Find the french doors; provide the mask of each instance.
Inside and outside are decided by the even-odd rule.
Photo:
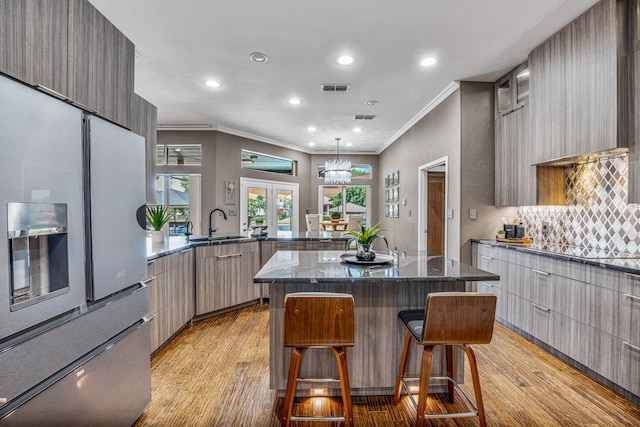
[[[245,178],[240,178],[240,185],[241,199],[240,206],[240,233],[245,234],[258,227],[265,231],[271,236],[289,237],[298,232],[299,222],[298,214],[299,208],[298,184]]]

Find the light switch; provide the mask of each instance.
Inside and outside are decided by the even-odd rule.
[[[453,219],[454,217],[454,210],[452,209],[447,209],[447,218],[449,219]]]
[[[469,219],[476,219],[477,217],[477,210],[473,208],[470,208],[469,211]]]

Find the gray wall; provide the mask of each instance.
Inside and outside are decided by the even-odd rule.
[[[494,238],[497,230],[501,227],[500,216],[517,216],[516,208],[494,208],[494,148],[493,83],[461,82],[459,88],[430,112],[379,155],[345,155],[354,163],[372,164],[372,180],[362,180],[363,185],[372,185],[372,223],[381,222],[391,247],[414,254],[418,247],[418,239],[426,236],[418,231],[418,171],[420,166],[448,155],[448,183],[447,206],[454,211],[454,219],[447,219],[447,256],[465,262],[471,263],[470,238]],[[228,212],[230,207],[239,210],[239,205],[225,205],[224,181],[245,177],[298,183],[300,191],[300,231],[306,230],[304,215],[306,211],[317,213],[318,186],[324,182],[317,178],[317,166],[334,155],[313,155],[216,131],[159,131],[157,144],[202,144],[204,166],[187,169],[192,173],[202,175],[202,219],[201,230],[207,230],[208,212],[216,206]],[[298,176],[288,176],[241,169],[240,157],[242,148],[298,161]],[[399,219],[385,218],[384,183],[385,174],[400,170],[400,199],[406,199],[406,206],[399,206]],[[240,216],[235,216],[224,222],[216,217],[216,225],[220,232],[237,232],[240,227]],[[156,173],[183,173],[184,169],[158,167]],[[468,213],[470,208],[477,209],[477,219],[469,220]]]
[[[216,131],[158,131],[158,144],[202,144],[202,167],[156,167],[156,173],[160,174],[173,173],[182,174],[186,173],[201,174],[202,179],[201,210],[201,231],[205,234],[208,227],[208,215],[211,209],[220,208],[228,213],[230,208],[238,210],[238,216],[228,216],[228,220],[224,221],[221,217],[216,216],[215,223],[219,233],[237,233],[240,228],[239,203],[234,205],[225,205],[225,193],[224,188],[225,180],[236,180],[240,185],[240,177],[298,183],[300,194],[300,210],[305,213],[306,209],[315,209],[315,200],[311,196],[310,186],[311,176],[310,158],[309,154]],[[279,174],[246,170],[241,168],[241,149],[245,149],[262,153],[291,159],[298,162],[298,176],[288,176]],[[307,230],[303,214],[300,219],[300,230]]]
[[[406,206],[399,206],[399,219],[381,216],[391,246],[410,253],[416,252],[419,239],[427,238],[418,228],[418,193],[419,167],[448,155],[448,170],[447,207],[454,210],[454,218],[447,220],[447,256],[465,262],[471,262],[470,238],[493,238],[501,223],[499,218],[507,211],[494,208],[494,176],[493,83],[460,82],[460,87],[380,154],[379,160],[378,187],[384,189],[384,175],[396,170],[400,171],[399,191],[401,199],[406,199]],[[477,208],[477,220],[468,220],[468,208]],[[385,206],[384,200],[378,199],[378,212],[383,214]]]

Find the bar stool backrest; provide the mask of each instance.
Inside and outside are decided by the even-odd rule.
[[[301,292],[286,295],[284,305],[284,347],[354,347],[354,303],[353,296],[349,294],[331,293]]]
[[[442,293],[432,293],[427,296],[427,301],[424,320],[421,345],[454,344],[486,344],[491,342],[495,317],[496,295],[465,292],[444,292]]]

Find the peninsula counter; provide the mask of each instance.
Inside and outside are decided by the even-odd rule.
[[[270,387],[284,393],[292,349],[283,347],[284,313],[284,296],[293,292],[339,292],[353,295],[355,306],[355,346],[346,350],[352,395],[376,395],[393,394],[405,330],[397,319],[398,311],[424,308],[427,294],[431,292],[466,291],[465,282],[499,280],[499,276],[444,257],[423,254],[401,257],[386,264],[366,266],[343,262],[341,258],[343,251],[278,251],[264,266],[253,279],[256,284],[269,284],[270,306]],[[302,361],[300,372],[302,378],[338,378],[334,359],[329,350],[316,349],[308,351]],[[446,372],[443,349],[439,348],[435,354],[432,373],[439,375]],[[414,345],[407,371],[410,375],[419,372],[419,350]],[[462,381],[463,363],[456,363],[456,378]],[[323,387],[333,394],[329,383],[321,386],[314,384],[314,388]],[[462,353],[456,354],[456,361],[462,361]],[[303,388],[309,384],[300,383],[299,387]]]

